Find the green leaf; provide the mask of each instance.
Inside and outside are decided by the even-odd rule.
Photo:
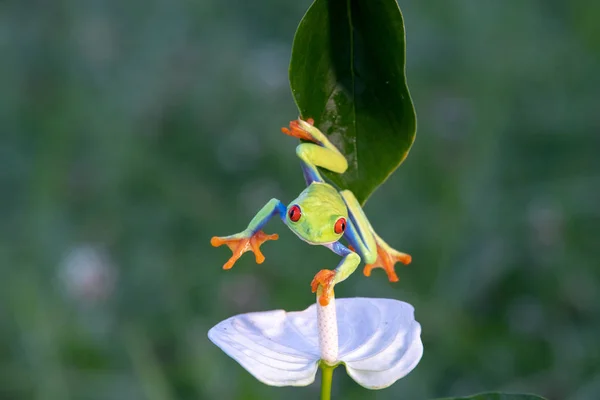
[[[301,115],[304,119],[312,117],[316,124],[345,155],[349,164],[347,172],[342,175],[326,172],[325,176],[340,188],[352,190],[359,201],[364,204],[369,196],[400,164],[406,157],[415,137],[416,127],[416,115],[406,82],[405,69],[405,33],[402,15],[395,0],[316,0],[304,16],[295,35],[289,72],[292,92]]]
[[[536,395],[526,394],[512,394],[498,393],[483,393],[469,397],[454,397],[450,398],[438,399],[439,400],[545,400],[544,398]]]

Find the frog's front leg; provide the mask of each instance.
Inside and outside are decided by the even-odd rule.
[[[315,293],[320,285],[322,289],[319,299],[319,303],[323,306],[328,305],[333,295],[333,289],[334,285],[344,280],[355,271],[361,260],[360,256],[356,253],[347,248],[339,242],[335,242],[326,246],[328,247],[337,254],[343,257],[341,261],[334,270],[323,269],[316,274],[311,283],[312,292]]]
[[[283,219],[286,214],[286,208],[284,204],[276,199],[271,199],[256,215],[250,222],[247,228],[243,231],[233,235],[222,237],[213,237],[210,242],[214,247],[218,247],[224,244],[230,248],[233,254],[229,260],[224,264],[223,269],[230,269],[241,256],[244,252],[251,251],[255,254],[256,263],[261,264],[265,258],[260,249],[260,245],[266,241],[279,239],[277,234],[267,235],[261,229],[274,215],[278,215]]]
[[[394,268],[396,262],[400,262],[406,265],[411,262],[411,256],[407,254],[399,252],[391,247],[376,234],[359,203],[351,191],[345,190],[340,193],[348,208],[350,220],[344,236],[348,241],[353,249],[357,251],[363,259],[366,265],[363,271],[364,275],[369,277],[373,268],[383,268],[387,275],[390,282],[396,282],[399,280]]]

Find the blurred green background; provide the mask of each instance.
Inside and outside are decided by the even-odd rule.
[[[150,399],[317,399],[318,383],[306,388],[271,388],[259,383],[207,339],[207,330],[221,320],[238,313],[279,308],[299,311],[315,301],[308,284],[319,269],[334,267],[340,259],[323,247],[307,246],[276,220],[265,229],[282,237],[263,246],[267,262],[258,266],[248,254],[230,271],[220,270],[230,251],[209,247],[210,236],[240,232],[258,209],[273,196],[289,202],[304,188],[294,141],[278,130],[298,115],[288,87],[287,72],[293,34],[310,1],[173,0],[123,1],[5,1],[0,3],[0,399]],[[337,296],[397,297],[415,305],[426,351],[420,364],[409,376],[379,393],[360,388],[338,368],[334,384],[334,399],[423,399],[498,389],[537,392],[555,400],[600,400],[600,265],[600,3],[592,0],[455,1],[401,1],[408,34],[407,75],[419,118],[418,137],[406,162],[370,199],[365,209],[375,228],[391,245],[414,256],[410,267],[399,267],[400,283],[390,285],[380,269],[367,279],[357,272],[336,289]]]

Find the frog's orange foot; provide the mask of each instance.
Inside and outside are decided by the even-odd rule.
[[[380,246],[378,242],[377,247],[377,260],[372,264],[367,264],[364,268],[363,272],[365,276],[369,277],[373,268],[382,268],[386,273],[390,282],[397,282],[399,279],[395,271],[394,266],[396,262],[400,262],[406,265],[410,263],[412,259],[410,255],[399,252],[386,246],[387,248]]]
[[[252,251],[255,255],[256,263],[261,264],[266,259],[260,250],[260,246],[265,242],[269,240],[278,240],[278,234],[271,234],[273,235],[266,234],[261,230],[248,237],[240,237],[236,235],[229,237],[213,237],[211,240],[211,246],[218,247],[224,244],[228,246],[232,250],[233,254],[229,260],[223,265],[223,269],[228,269],[232,268],[236,261],[240,258],[242,254],[248,251]]]
[[[316,143],[317,142],[310,133],[305,130],[300,124],[299,120],[290,121],[289,129],[285,127],[281,128],[282,132],[290,136],[309,141]],[[314,121],[311,117],[305,121],[305,122],[312,126],[314,125]]]
[[[313,293],[315,293],[320,285],[322,288],[321,296],[319,298],[319,304],[322,306],[326,306],[329,304],[330,300],[333,295],[333,282],[335,275],[335,271],[324,269],[316,274],[311,283],[311,288]]]

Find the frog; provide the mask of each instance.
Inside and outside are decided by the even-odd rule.
[[[227,245],[233,254],[223,266],[225,270],[231,269],[242,254],[250,251],[254,253],[256,263],[261,264],[266,259],[260,248],[264,242],[278,239],[278,234],[266,234],[262,229],[272,218],[279,217],[286,226],[303,241],[311,245],[320,245],[326,247],[341,257],[339,264],[333,269],[321,269],[314,277],[310,285],[313,293],[317,292],[317,298],[320,305],[326,307],[334,296],[334,287],[349,277],[360,265],[361,261],[365,263],[363,274],[369,278],[373,269],[380,268],[384,270],[390,283],[399,281],[394,265],[398,262],[407,265],[411,263],[412,257],[408,254],[395,250],[382,239],[374,230],[357,198],[350,190],[339,190],[325,180],[321,174],[319,167],[342,175],[348,168],[347,159],[315,125],[312,118],[305,119],[299,118],[280,130],[285,134],[300,139],[301,143],[296,148],[296,154],[299,159],[306,184],[306,188],[293,200],[287,205],[275,198],[268,201],[251,220],[245,230],[229,236],[215,236],[211,238],[211,245],[215,247]]]

